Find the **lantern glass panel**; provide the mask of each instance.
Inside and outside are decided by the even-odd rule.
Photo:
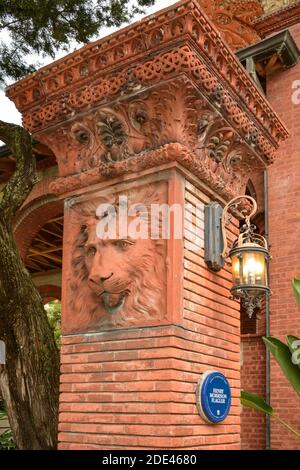
[[[232,257],[232,266],[233,284],[234,286],[245,285],[267,286],[267,263],[265,255],[263,252],[255,251],[242,251],[235,253]]]

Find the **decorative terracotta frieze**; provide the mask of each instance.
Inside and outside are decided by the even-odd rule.
[[[261,37],[265,37],[277,31],[280,31],[291,26],[300,22],[300,1],[289,2],[285,2],[279,1],[274,5],[274,9],[268,11],[262,16],[254,20],[253,25],[256,30]]]
[[[269,116],[265,127],[276,128],[277,138],[286,137],[286,131],[266,101],[228,47],[222,40],[219,33],[203,13],[196,1],[184,0],[164,10],[97,42],[92,43],[40,70],[7,89],[7,94],[16,104],[21,113],[25,113],[24,123],[33,132],[43,128],[53,122],[65,120],[72,117],[77,110],[119,94],[131,92],[143,87],[143,83],[136,82],[135,64],[139,63],[139,67],[143,67],[142,62],[147,61],[147,69],[151,68],[151,62],[148,58],[157,56],[172,45],[189,43],[202,60],[204,66],[211,67],[214,75],[218,77],[237,93],[247,107],[251,104],[255,115],[260,119],[261,114]],[[164,74],[170,67],[175,72],[177,56],[175,51],[171,54],[169,64],[165,66]],[[152,74],[154,79],[159,79],[158,62],[154,60]]]
[[[243,97],[247,103],[247,107],[237,99],[232,98],[232,90],[228,89],[227,84],[223,85],[218,75],[213,73],[195,51],[190,46],[186,45],[160,55],[137,66],[130,76],[125,72],[120,73],[112,80],[105,80],[93,85],[88,85],[67,95],[59,96],[47,102],[37,110],[24,112],[24,125],[38,136],[42,129],[52,124],[74,119],[75,114],[93,105],[98,105],[109,100],[113,100],[118,92],[120,101],[124,101],[133,95],[140,94],[148,89],[145,86],[159,84],[164,80],[183,74],[188,75],[214,105],[218,100],[220,112],[225,111],[244,131],[249,133],[256,126],[253,122],[256,116],[256,125],[269,133],[269,137],[276,146],[281,137],[286,136],[286,131],[274,112],[267,109],[265,100],[260,94],[255,101],[249,92]],[[241,97],[243,92],[241,82],[233,82],[234,90]],[[272,152],[271,148],[267,150],[267,145],[262,144],[268,158]],[[222,65],[221,58],[218,65]]]
[[[61,176],[98,172],[98,179],[110,168],[110,175],[121,170],[134,161],[137,169],[144,161],[147,168],[157,165],[161,159],[158,152],[168,144],[180,144],[189,160],[193,155],[195,169],[211,185],[225,194],[232,196],[243,187],[251,169],[258,169],[273,161],[275,148],[288,136],[288,132],[250,77],[202,11],[196,1],[184,0],[104,39],[86,46],[10,87],[7,92],[23,114],[24,125],[40,141],[48,145],[56,155]]]
[[[230,46],[234,50],[240,49],[245,47],[260,40],[259,36],[253,26],[253,20],[261,15],[263,12],[262,6],[260,0],[198,0],[199,4],[202,6],[209,17],[221,33],[222,37]]]
[[[117,162],[101,163],[98,167],[72,175],[55,179],[50,186],[51,192],[58,195],[71,193],[81,188],[89,187],[99,182],[125,175],[138,174],[142,171],[177,162],[221,197],[226,200],[234,197],[242,191],[250,173],[263,168],[262,164],[249,152],[241,145],[237,145],[231,152],[226,151],[226,158],[220,157],[216,150],[216,144],[217,138],[219,143],[219,152],[222,147],[226,147],[231,137],[230,130],[223,129],[224,133],[228,131],[229,135],[223,135],[221,128],[216,135],[210,134],[208,151],[193,153],[184,144],[175,143],[167,144],[155,150]]]
[[[261,0],[261,2],[264,12],[267,14],[276,10],[280,9],[293,3],[295,3],[295,0]]]

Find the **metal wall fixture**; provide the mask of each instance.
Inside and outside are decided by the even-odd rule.
[[[219,203],[213,202],[205,206],[205,261],[210,269],[214,271],[218,271],[224,267],[226,258],[231,258],[233,287],[231,289],[232,298],[240,299],[250,319],[256,308],[260,306],[263,297],[270,294],[270,290],[268,286],[268,265],[270,258],[266,239],[255,232],[256,226],[251,223],[251,219],[255,214],[257,210],[257,203],[252,197],[244,195],[234,198],[222,209]],[[228,247],[226,227],[230,221],[231,213],[238,214],[244,221],[238,237],[232,244],[229,251]],[[245,205],[245,200],[251,203],[251,207]]]

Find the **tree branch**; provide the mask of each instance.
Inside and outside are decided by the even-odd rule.
[[[19,23],[20,21],[19,19],[15,19],[15,20],[10,21],[6,23],[2,23],[0,24],[0,28],[1,30],[6,28],[12,25],[12,24]]]
[[[16,168],[14,173],[4,188],[0,193],[0,212],[2,221],[11,222],[13,217],[24,201],[34,185],[37,181],[36,165],[35,158],[32,151],[32,142],[30,134],[22,127],[18,125],[0,121],[0,139],[4,141],[16,158]]]

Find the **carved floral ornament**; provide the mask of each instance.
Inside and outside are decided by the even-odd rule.
[[[59,157],[61,175],[74,174],[68,177],[69,186],[66,188],[66,178],[62,178],[52,184],[52,190],[56,193],[72,190],[84,185],[131,171],[138,171],[172,161],[177,161],[226,197],[239,192],[249,177],[249,172],[261,169],[264,165],[257,154],[258,138],[254,127],[247,128],[244,137],[221,116],[218,107],[214,110],[197,92],[187,79],[166,84],[131,101],[117,104],[113,107],[100,109],[87,115],[79,121],[67,125],[59,129],[60,136],[56,130],[43,136],[44,140],[51,146]]]
[[[250,94],[246,97],[249,109],[240,107],[227,90],[187,46],[184,46],[138,66],[135,71],[136,82],[144,83],[144,87],[131,95],[121,95],[114,106],[103,106],[95,113],[89,112],[83,120],[72,123],[74,119],[67,125],[41,130],[35,134],[39,140],[44,141],[58,156],[61,175],[95,166],[96,162],[119,160],[169,142],[182,142],[182,128],[189,127],[190,137],[201,118],[201,109],[211,110],[212,115],[225,115],[231,126],[243,135],[245,139],[256,146],[263,159],[272,160],[272,155],[281,131],[272,126],[270,118],[265,111],[259,114],[259,127],[266,126],[269,130],[269,135],[259,130],[252,114],[255,109],[255,103],[250,101]],[[190,70],[194,81],[182,77],[174,79],[182,70]],[[83,103],[84,92],[91,97],[90,91],[77,92],[78,102]],[[51,119],[52,115],[49,110],[50,103],[47,107],[48,114],[43,114],[44,120]],[[165,85],[159,85],[169,76],[173,78],[173,83],[169,82]],[[157,88],[147,91],[146,85],[154,82]],[[191,138],[185,136],[185,142],[189,142],[192,148]],[[195,80],[199,88],[200,94],[193,85]],[[28,116],[34,119],[34,112]],[[81,166],[80,161],[85,163],[85,167]],[[24,120],[28,119],[25,113]],[[239,84],[235,85],[239,90]],[[68,146],[67,150],[63,143]],[[92,155],[93,161],[89,160]]]
[[[245,47],[250,44],[259,41],[260,39],[258,34],[253,26],[253,20],[263,14],[263,8],[260,0],[198,0],[198,1],[214,24],[216,25],[222,36],[231,47],[234,50]]]

